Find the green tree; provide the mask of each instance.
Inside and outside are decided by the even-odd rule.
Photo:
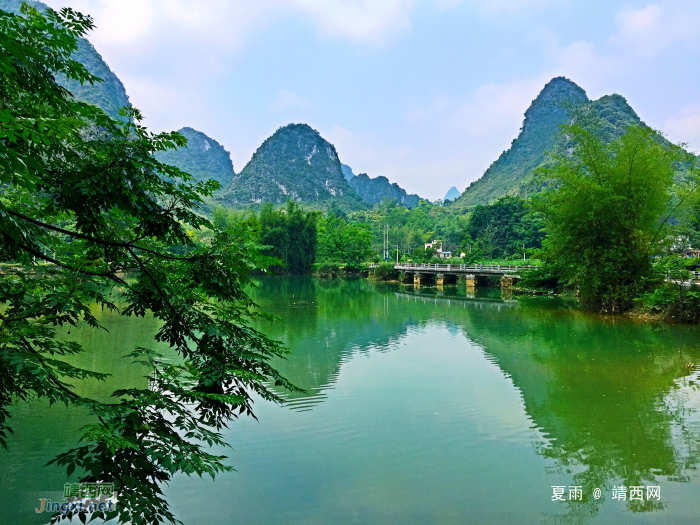
[[[574,147],[571,156],[557,156],[552,166],[541,173],[551,188],[537,199],[537,207],[545,217],[547,236],[544,242],[543,256],[547,264],[554,268],[562,280],[574,288],[586,303],[607,309],[616,310],[628,308],[651,276],[653,255],[661,250],[664,239],[663,230],[667,221],[671,204],[674,172],[680,162],[690,160],[680,148],[666,145],[652,129],[633,126],[617,140],[606,142],[597,128],[595,117],[585,115],[563,129]]]
[[[96,107],[75,101],[54,79],[59,74],[80,83],[100,81],[71,57],[77,48],[77,39],[93,27],[91,19],[69,9],[39,13],[23,5],[21,16],[0,11],[0,299],[0,444],[8,446],[9,405],[35,397],[88,409],[94,417],[78,446],[53,460],[84,481],[113,482],[120,497],[116,512],[96,512],[95,516],[135,524],[176,521],[160,488],[178,472],[213,475],[230,469],[219,456],[208,453],[206,446],[226,445],[220,430],[240,414],[252,415],[252,393],[270,401],[281,401],[271,385],[293,388],[269,363],[286,352],[278,344],[250,327],[250,322],[262,316],[246,293],[249,272],[270,262],[256,253],[249,230],[215,231],[207,244],[195,244],[187,231],[212,226],[200,212],[201,201],[219,186],[215,181],[194,183],[190,175],[155,160],[153,153],[186,146],[179,133],[150,134],[140,123],[141,115],[136,109],[122,110],[123,119],[113,120]],[[108,402],[82,396],[78,387],[83,379],[105,379],[106,372],[72,366],[72,357],[84,351],[79,344],[58,339],[57,328],[74,326],[101,329],[99,321],[90,311],[92,304],[131,316],[154,315],[162,324],[153,341],[168,343],[181,359],[165,360],[151,348],[124,349],[125,353],[146,366],[149,387],[116,390]],[[75,511],[52,520],[79,518],[84,522],[85,512]],[[114,296],[115,286],[120,289],[119,306]]]
[[[468,236],[476,241],[483,253],[490,258],[497,257],[503,257],[516,254],[522,254],[523,245],[527,248],[540,248],[543,237],[543,224],[540,214],[528,212],[525,200],[518,197],[504,196],[491,205],[477,205],[471,213],[466,228]]]
[[[318,237],[318,245],[319,255],[322,260],[344,262],[348,267],[357,268],[371,256],[372,250],[373,234],[369,226],[362,224],[352,224],[340,217],[329,215],[319,220]]]
[[[291,201],[287,201],[286,214],[287,226],[290,240],[286,254],[285,265],[291,273],[300,274],[309,273],[316,259],[317,235],[317,224],[319,213],[314,211],[308,212],[304,212],[302,208]]]
[[[295,274],[302,274],[310,272],[316,258],[317,228],[318,212],[305,212],[300,206],[289,200],[285,209],[280,210],[275,209],[273,203],[266,203],[261,207],[259,220],[260,224],[260,241],[266,248],[267,254],[278,259],[286,270]]]
[[[349,224],[344,229],[342,237],[342,241],[344,246],[344,262],[350,267],[357,268],[371,256],[372,252],[372,244],[373,236],[371,231],[366,225],[359,225]]]
[[[225,230],[229,223],[229,213],[227,209],[220,205],[218,205],[214,210],[212,220],[214,227],[220,230]]]
[[[344,254],[342,236],[342,231],[346,223],[343,219],[334,215],[328,215],[319,219],[318,230],[318,255],[320,259],[324,261],[343,262]]]

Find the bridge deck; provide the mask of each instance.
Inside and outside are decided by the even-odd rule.
[[[536,268],[534,265],[465,265],[443,264],[434,264],[400,263],[394,265],[394,268],[408,273],[432,273],[436,274],[440,273],[447,274],[467,274],[483,276],[496,275],[516,275],[524,270]]]

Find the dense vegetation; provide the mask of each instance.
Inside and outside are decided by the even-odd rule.
[[[471,214],[455,215],[447,208],[422,201],[415,210],[398,205],[395,201],[385,201],[372,210],[347,213],[335,203],[331,203],[326,213],[315,211],[307,211],[289,200],[284,207],[275,208],[271,203],[264,204],[259,211],[235,211],[219,205],[213,211],[213,225],[219,229],[230,229],[245,224],[254,234],[261,245],[268,246],[263,251],[278,260],[277,270],[292,273],[309,273],[315,262],[320,273],[337,274],[342,267],[345,271],[358,271],[366,263],[379,261],[383,256],[385,229],[388,225],[390,260],[400,259],[417,262],[443,262],[434,249],[424,250],[424,244],[436,239],[441,239],[443,248],[459,258],[460,251],[466,253],[460,263],[482,262],[492,259],[507,259],[522,260],[524,244],[529,258],[541,245],[543,223],[540,214],[529,211],[525,201],[516,197],[506,197],[489,206],[479,206]],[[206,231],[197,235],[204,237],[209,235]]]
[[[350,222],[343,216],[330,214],[320,219],[318,233],[319,259],[325,263],[344,263],[347,269],[356,270],[373,255],[373,233],[367,225]]]
[[[534,200],[536,207],[545,217],[547,235],[542,253],[548,272],[574,291],[586,303],[608,310],[625,310],[631,307],[635,299],[652,289],[665,286],[664,281],[669,275],[667,271],[654,275],[654,259],[677,250],[677,230],[669,221],[680,209],[697,187],[697,182],[687,181],[691,186],[673,188],[675,175],[682,167],[690,177],[697,174],[690,166],[696,159],[679,147],[670,145],[649,128],[633,126],[616,140],[609,140],[604,119],[594,112],[577,114],[574,123],[565,127],[564,132],[573,145],[572,154],[557,156],[552,166],[542,171],[542,178],[550,188]]]
[[[468,237],[465,241],[474,240],[474,247],[488,259],[499,258],[507,258],[516,254],[520,257],[524,253],[541,247],[542,240],[544,236],[544,225],[541,214],[529,212],[523,199],[516,197],[505,196],[489,206],[477,205],[470,214],[467,229]]]
[[[222,457],[208,452],[209,446],[227,446],[220,431],[235,418],[252,412],[252,394],[271,401],[281,401],[273,386],[294,389],[269,363],[286,351],[249,325],[261,316],[247,294],[249,272],[267,266],[247,228],[219,231],[201,214],[201,203],[217,188],[216,182],[195,182],[190,175],[156,160],[153,153],[185,146],[185,137],[176,133],[150,134],[140,123],[142,116],[136,109],[124,109],[117,121],[95,106],[76,101],[54,78],[61,75],[81,84],[100,82],[72,57],[93,21],[71,10],[37,12],[24,6],[20,16],[0,10],[0,349],[0,445],[10,446],[10,405],[33,398],[80,407],[92,415],[78,446],[53,460],[83,481],[113,483],[119,498],[114,512],[94,512],[93,518],[113,518],[136,525],[176,521],[161,490],[175,473],[208,474],[231,470]],[[130,316],[153,315],[162,324],[153,341],[168,344],[173,355],[167,360],[151,348],[123,349],[130,359],[143,363],[149,380],[142,388],[118,389],[106,400],[90,398],[83,380],[104,380],[109,372],[75,367],[75,356],[85,351],[80,344],[59,338],[59,330],[76,326],[101,330],[94,306]],[[53,522],[76,518],[85,523],[86,511],[76,509],[53,517]],[[211,229],[207,242],[195,243],[190,232]]]
[[[264,248],[265,253],[278,259],[286,270],[295,274],[309,273],[316,258],[318,212],[306,212],[292,201],[288,201],[285,209],[277,211],[271,203],[267,203],[262,206],[259,217],[260,227],[260,241]]]

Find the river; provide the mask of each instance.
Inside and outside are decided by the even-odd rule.
[[[698,371],[687,368],[689,362],[700,363],[700,327],[649,323],[581,311],[576,305],[559,299],[503,296],[498,290],[418,289],[357,279],[318,279],[310,277],[265,277],[251,293],[264,310],[282,319],[259,327],[294,351],[278,368],[306,393],[285,396],[289,401],[282,407],[258,400],[255,405],[258,422],[249,417],[233,422],[226,434],[233,448],[224,451],[235,470],[213,480],[177,476],[165,490],[176,516],[187,524],[361,524],[664,523],[700,523],[700,396]],[[46,516],[34,513],[39,497],[60,497],[66,474],[58,468],[42,466],[56,454],[75,445],[79,428],[87,421],[85,412],[35,401],[12,407],[14,434],[6,451],[0,449],[0,523],[46,524]],[[157,324],[152,318],[131,319],[98,312],[110,333],[81,329],[64,336],[84,343],[89,352],[79,363],[115,375],[107,384],[82,384],[82,390],[101,397],[118,384],[143,384],[143,370],[120,357],[135,346],[149,344]],[[555,490],[564,491],[560,499],[553,500]],[[620,484],[628,488],[622,501]]]

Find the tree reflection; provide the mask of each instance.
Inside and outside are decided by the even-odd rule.
[[[547,437],[547,442],[536,444],[536,452],[555,461],[561,471],[573,473],[573,485],[583,486],[583,502],[568,501],[569,513],[560,519],[565,523],[584,522],[597,513],[599,506],[611,496],[614,485],[634,486],[657,485],[663,480],[686,481],[697,468],[700,455],[700,434],[697,427],[687,424],[688,409],[685,404],[684,393],[697,390],[697,373],[687,369],[686,363],[698,361],[699,351],[691,343],[697,339],[697,328],[644,324],[625,319],[601,319],[598,315],[572,310],[563,303],[547,308],[542,301],[525,298],[518,301],[518,308],[502,309],[467,308],[458,316],[450,316],[450,309],[443,314],[459,324],[467,337],[482,346],[521,392],[527,413]],[[631,512],[647,512],[663,509],[664,501],[646,501],[628,500],[624,503]],[[604,497],[598,500],[591,497],[595,488],[601,488]]]
[[[314,396],[334,383],[344,359],[369,347],[385,349],[409,330],[427,323],[444,322],[462,331],[467,338],[480,346],[521,391],[526,412],[547,439],[534,445],[537,452],[555,462],[557,471],[573,474],[573,484],[583,486],[583,501],[569,502],[567,515],[553,519],[568,523],[587,522],[610,497],[613,486],[656,486],[667,480],[686,482],[697,468],[700,455],[698,427],[688,423],[688,410],[683,396],[697,389],[697,373],[686,368],[687,362],[700,362],[700,353],[694,345],[698,335],[696,327],[653,325],[581,312],[565,302],[526,298],[503,302],[488,294],[470,299],[458,298],[454,291],[439,295],[431,290],[415,292],[392,285],[379,287],[363,280],[316,280],[306,278],[284,281],[281,287],[271,281],[261,286],[260,294],[281,294],[287,301],[284,311],[277,312],[285,322],[272,328],[269,335],[282,338],[294,351],[293,357],[283,367],[286,374]],[[633,512],[649,512],[664,508],[663,491],[661,501],[632,501],[618,502]],[[595,487],[603,491],[599,501],[592,497]]]

